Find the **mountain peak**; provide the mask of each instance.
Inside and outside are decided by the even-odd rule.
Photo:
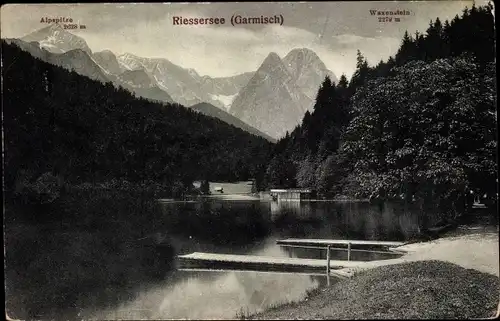
[[[279,55],[275,52],[270,52],[267,57],[268,58],[277,59],[281,59]]]
[[[127,53],[120,54],[116,57],[123,58],[139,58],[139,57],[133,54],[126,52]]]
[[[315,58],[319,59],[319,58],[316,53],[312,50],[308,48],[294,48],[289,52],[285,58],[286,59],[288,58],[286,57],[291,57],[295,56],[300,57],[308,57]]]
[[[280,56],[276,53],[274,52],[270,52],[263,62],[262,65],[263,66],[271,65],[271,66],[282,63]]]
[[[247,84],[238,94],[233,101],[230,110],[232,114],[259,130],[277,139],[285,135],[286,131],[291,132],[301,121],[306,111],[312,110],[318,89],[327,74],[332,80],[336,80],[334,74],[328,69],[315,52],[307,48],[294,48],[283,60],[275,53],[270,53],[255,74]]]
[[[337,82],[337,77],[330,71],[319,57],[313,50],[306,48],[295,48],[289,52],[283,60],[283,62],[295,79],[297,84],[301,87],[306,95],[312,98],[316,95],[317,89],[327,75],[332,81]],[[314,86],[310,85],[314,84]]]
[[[64,31],[64,30],[59,24],[55,23],[53,23],[46,27],[39,30],[39,32],[46,31],[44,32],[50,33],[48,32],[60,31]]]
[[[127,52],[119,55],[117,57],[118,64],[120,65],[121,69],[125,70],[129,70],[144,69],[144,65],[143,62],[144,58],[142,58],[133,54]]]
[[[110,50],[107,49],[103,50],[97,53],[104,55],[108,55],[117,56]]]
[[[192,76],[195,77],[200,77],[196,70],[192,68],[187,69],[188,73]]]
[[[20,39],[26,42],[35,42],[39,43],[40,48],[43,48],[52,53],[62,53],[76,49],[80,49],[91,55],[91,51],[84,39],[65,30],[58,24],[52,24],[48,26],[33,32]]]
[[[93,58],[98,65],[107,73],[115,75],[121,74],[124,70],[121,69],[118,63],[116,56],[112,51],[108,50],[102,50],[104,51],[97,52],[93,54]]]

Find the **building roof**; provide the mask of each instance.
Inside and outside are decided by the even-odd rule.
[[[312,191],[311,189],[303,188],[301,189],[271,189],[270,192],[275,193],[283,193],[290,192],[307,193],[311,193]]]

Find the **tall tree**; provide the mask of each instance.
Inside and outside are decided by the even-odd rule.
[[[494,172],[498,169],[495,161],[496,135],[495,116],[492,112],[492,91],[491,76],[483,77],[478,63],[468,56],[438,61],[429,64],[422,62],[412,62],[398,69],[395,76],[370,82],[368,86],[357,92],[353,100],[353,106],[358,112],[347,131],[345,147],[350,158],[354,160],[355,174],[351,177],[359,182],[358,188],[363,191],[365,196],[375,195],[388,198],[406,193],[415,194],[428,204],[434,202],[442,206],[449,205],[465,187],[480,184],[483,189],[495,180]],[[475,177],[481,177],[484,182],[480,183]]]

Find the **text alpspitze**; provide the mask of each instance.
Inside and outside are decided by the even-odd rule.
[[[42,17],[40,21],[40,23],[49,23],[47,24],[56,23],[73,23],[73,19],[69,17]]]

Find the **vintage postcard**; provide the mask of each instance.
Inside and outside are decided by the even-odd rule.
[[[433,319],[492,318],[499,315],[498,154],[495,23],[493,2],[481,1],[365,1],[284,2],[4,4],[1,8],[1,43],[5,315],[10,320],[312,319]]]

